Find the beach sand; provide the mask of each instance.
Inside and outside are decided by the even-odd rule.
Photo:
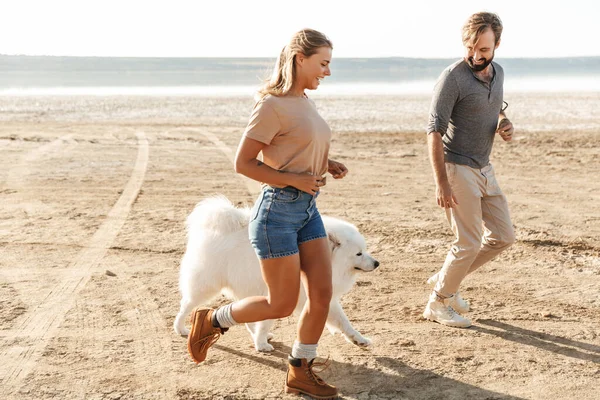
[[[188,357],[185,338],[176,335],[171,326],[179,308],[178,267],[185,248],[184,220],[199,200],[220,192],[239,205],[250,205],[257,195],[257,185],[235,174],[231,161],[253,103],[249,98],[61,97],[1,97],[0,102],[0,374],[4,399],[294,399],[283,392],[286,358],[295,335],[295,317],[276,321],[273,354],[257,354],[244,326],[231,329],[210,351],[207,361],[197,366]],[[424,281],[439,269],[453,238],[443,211],[436,206],[424,131],[429,100],[426,96],[314,98],[333,130],[332,157],[346,164],[350,172],[344,180],[329,180],[319,199],[320,212],[356,223],[381,266],[376,272],[360,274],[355,288],[343,299],[344,309],[355,327],[374,342],[373,349],[362,350],[325,331],[318,352],[333,363],[322,375],[340,388],[343,399],[598,399],[600,383],[600,116],[600,94],[507,94],[508,114],[517,129],[512,144],[497,140],[491,159],[508,200],[518,239],[513,247],[464,281],[461,294],[472,303],[470,330],[453,329],[422,320],[421,315],[430,290]],[[224,304],[223,297],[209,305]]]

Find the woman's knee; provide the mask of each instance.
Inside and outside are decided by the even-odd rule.
[[[294,298],[288,298],[280,299],[276,301],[270,301],[271,315],[271,319],[275,319],[288,317],[292,314],[296,307],[297,301],[297,296]]]
[[[320,287],[315,289],[309,288],[308,299],[313,307],[316,306],[324,308],[328,308],[331,301],[333,292],[331,284],[327,285],[320,285]]]

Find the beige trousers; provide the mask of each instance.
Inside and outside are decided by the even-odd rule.
[[[477,169],[462,165],[450,163],[445,163],[446,169],[450,185],[458,203],[454,208],[446,209],[446,214],[456,238],[438,275],[438,281],[434,289],[439,294],[444,297],[450,297],[457,292],[461,283],[465,277],[506,249],[515,241],[515,235],[510,218],[507,201],[496,180],[493,168],[491,164],[481,169]]]

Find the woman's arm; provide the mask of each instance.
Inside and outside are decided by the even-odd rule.
[[[257,159],[258,153],[268,145],[259,141],[243,136],[238,148],[235,159],[235,171],[254,180],[268,184],[278,186],[291,186],[310,194],[316,194],[323,185],[321,181],[323,177],[306,174],[300,174],[283,172],[275,170]]]

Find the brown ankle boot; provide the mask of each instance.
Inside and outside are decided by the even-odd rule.
[[[226,328],[214,327],[212,323],[212,316],[215,310],[209,309],[197,309],[192,313],[191,320],[191,329],[188,338],[188,351],[193,360],[197,363],[204,361],[206,357],[208,349],[219,339],[220,335],[225,333],[228,329]]]
[[[317,399],[338,399],[338,391],[336,387],[326,383],[313,371],[313,367],[320,366],[325,367],[320,372],[327,368],[330,364],[326,363],[315,363],[314,359],[309,362],[305,359],[299,359],[288,356],[288,370],[286,378],[285,393],[302,394],[307,395]]]

